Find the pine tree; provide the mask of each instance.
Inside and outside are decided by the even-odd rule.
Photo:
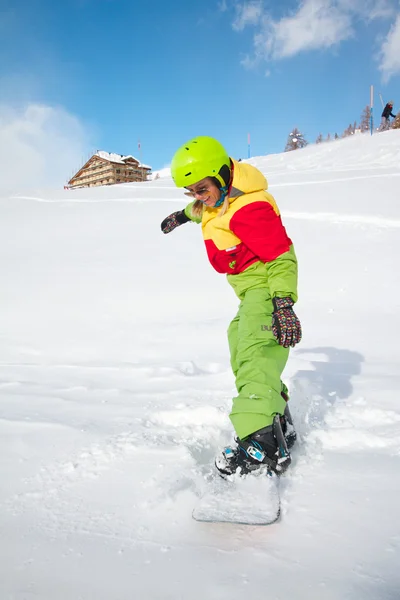
[[[303,134],[296,128],[289,134],[285,148],[285,152],[291,151],[305,147],[309,143],[305,139]]]
[[[371,111],[369,106],[367,105],[364,109],[361,116],[360,125],[360,129],[361,133],[368,132],[370,129],[370,125]]]
[[[321,133],[320,133],[317,138],[315,143],[318,144],[322,143],[323,141],[323,137]]]
[[[400,112],[398,112],[395,119],[392,124],[392,129],[400,129]]]
[[[353,127],[350,123],[349,125],[345,130],[342,135],[343,138],[351,136],[353,133]]]

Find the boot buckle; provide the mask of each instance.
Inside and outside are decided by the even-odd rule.
[[[251,445],[246,448],[246,450],[247,454],[252,458],[260,463],[264,461],[266,455],[264,451],[258,449],[252,445]]]

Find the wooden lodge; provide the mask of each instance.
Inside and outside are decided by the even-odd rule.
[[[101,151],[97,151],[79,170],[68,182],[68,188],[72,189],[77,188],[111,185],[119,183],[148,181],[151,171],[151,167],[142,163],[132,156],[127,156]]]

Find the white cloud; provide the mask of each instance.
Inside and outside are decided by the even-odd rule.
[[[381,53],[381,57],[380,70],[382,71],[384,80],[387,81],[394,75],[400,73],[400,13],[397,17],[395,22],[392,26],[382,46]]]
[[[0,104],[0,163],[2,167],[2,174],[0,180],[0,185],[2,189],[16,190],[25,188],[63,186],[77,168],[81,167],[82,159],[87,156],[88,142],[88,136],[79,120],[61,107],[53,107],[33,103],[18,109]]]
[[[371,19],[392,17],[396,11],[394,4],[391,0],[380,0],[382,1],[377,1],[373,3],[368,11],[366,18]],[[367,8],[368,10],[368,3]]]
[[[296,13],[291,16],[282,18],[279,22],[274,22],[266,18],[264,24],[264,31],[255,38],[256,53],[263,54],[274,59],[290,57],[302,51],[328,48],[352,36],[353,30],[349,14],[342,11],[328,0],[305,0]]]
[[[397,0],[338,0],[338,5],[342,10],[346,10],[361,18],[366,21],[371,21],[376,19],[392,17],[396,13],[397,5]]]
[[[238,31],[242,30],[247,26],[252,25],[256,25],[259,21],[263,13],[263,8],[261,0],[250,0],[252,1],[245,2],[241,4],[237,4],[235,8],[236,14],[233,24],[233,28]]]
[[[361,20],[368,22],[372,20],[393,17],[399,0],[300,0],[294,10],[278,19],[272,17],[265,8],[261,1],[250,0],[236,3],[236,16],[232,24],[233,29],[240,31],[251,24],[256,30],[254,37],[254,56],[249,56],[241,62],[246,66],[252,66],[261,60],[277,60],[290,57],[304,51],[326,49],[337,45],[353,36],[356,22]]]

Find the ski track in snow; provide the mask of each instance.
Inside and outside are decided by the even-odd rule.
[[[347,177],[331,179],[323,179],[319,180],[317,179],[305,181],[290,182],[274,183],[273,187],[294,187],[312,185],[327,184],[331,185],[332,184],[353,181],[371,179],[380,178],[378,179],[387,178],[395,178],[400,176],[400,173],[381,173],[383,174],[367,175],[368,174],[357,176]],[[302,171],[303,174],[308,171]],[[290,175],[290,172],[285,174]],[[341,168],[339,172],[343,170]]]
[[[74,498],[73,489],[83,484],[109,478],[115,470],[135,473],[134,479],[138,479],[137,471],[142,471],[141,486],[150,493],[152,500],[135,499],[137,510],[161,511],[166,508],[173,498],[188,491],[197,495],[204,489],[205,482],[213,473],[213,459],[217,451],[232,439],[232,433],[227,416],[230,404],[229,391],[220,387],[220,406],[198,405],[190,397],[185,404],[179,392],[172,392],[158,397],[156,405],[150,399],[158,378],[173,377],[184,379],[189,374],[195,377],[194,395],[204,396],[204,370],[197,367],[195,363],[189,361],[183,365],[150,367],[146,365],[135,365],[134,371],[141,374],[141,385],[148,389],[147,405],[140,408],[145,417],[122,420],[121,431],[111,435],[95,434],[95,439],[62,458],[45,460],[35,475],[24,480],[24,491],[15,495],[6,502],[5,508],[15,515],[31,510],[45,511],[54,529],[68,530],[71,511],[82,512],[81,500]],[[400,415],[389,410],[370,408],[363,399],[354,399],[333,403],[331,398],[321,397],[317,390],[307,387],[294,378],[290,384],[292,396],[292,409],[300,439],[293,452],[293,467],[284,480],[282,503],[284,513],[287,508],[286,496],[290,493],[290,482],[304,471],[308,472],[324,458],[324,452],[357,452],[380,451],[398,455],[400,451],[399,431]],[[92,514],[86,517],[84,531],[100,532],[107,528],[107,516]],[[24,386],[26,395],[35,395],[33,381],[7,381],[3,379],[0,394],[8,393],[10,385]],[[69,387],[80,397],[81,404],[85,405],[87,389],[81,385]],[[123,364],[120,369],[116,365],[108,367],[117,377],[131,368]],[[72,371],[80,371],[76,366],[63,365],[61,370],[68,369],[70,379]],[[209,368],[215,373],[222,369],[213,363]],[[50,383],[49,397],[58,390]],[[35,365],[22,365],[30,372]],[[175,473],[174,464],[179,464],[179,474]],[[42,528],[43,515],[36,523]],[[99,381],[98,392],[103,388]],[[120,536],[115,530],[111,535]],[[36,427],[33,421],[29,426]]]
[[[57,505],[61,497],[68,489],[82,481],[98,479],[117,464],[133,459],[146,462],[153,453],[159,451],[161,457],[172,452],[183,453],[189,461],[198,460],[203,451],[207,453],[207,462],[210,457],[208,438],[213,437],[218,438],[221,427],[226,426],[226,412],[217,407],[207,406],[190,407],[182,401],[181,391],[161,393],[155,392],[155,388],[167,378],[180,378],[183,386],[187,377],[199,377],[203,380],[204,376],[217,374],[220,366],[210,363],[206,369],[189,361],[175,366],[122,365],[120,369],[115,365],[109,367],[92,365],[83,367],[83,371],[97,369],[102,372],[110,372],[117,378],[127,372],[138,387],[137,391],[109,387],[107,382],[99,380],[97,389],[92,390],[80,381],[75,385],[64,387],[62,380],[57,383],[57,374],[67,371],[67,377],[71,379],[73,372],[80,373],[83,366],[61,364],[51,365],[50,371],[52,375],[47,383],[35,383],[32,373],[36,369],[49,369],[43,365],[3,364],[4,369],[12,367],[27,373],[28,377],[10,380],[3,376],[0,385],[0,396],[10,397],[10,393],[33,398],[68,399],[68,392],[76,396],[83,407],[87,403],[91,392],[103,399],[117,391],[130,394],[133,401],[138,394],[140,398],[147,396],[147,407],[139,407],[144,417],[122,417],[122,427],[128,429],[111,435],[96,434],[96,423],[89,427],[90,433],[96,439],[87,445],[83,445],[72,454],[57,460],[45,460],[39,467],[37,474],[24,480],[25,491],[10,499],[6,506],[15,514],[26,511],[28,505],[34,506],[38,504],[50,510]],[[9,417],[0,421],[10,426],[15,422],[31,428],[46,426],[48,431],[52,426],[51,422],[21,421]],[[198,397],[204,396],[204,392],[199,384]],[[161,406],[170,406],[168,410],[157,408]],[[142,391],[143,387],[147,390],[145,395]],[[176,459],[182,462],[182,455]],[[108,401],[112,406],[112,396]]]
[[[332,185],[345,182],[370,179],[395,178],[399,177],[400,173],[387,173],[367,174],[371,168],[365,168],[366,173],[362,175],[338,178],[320,179],[312,179],[305,181],[283,182],[277,182],[273,184],[272,188],[277,188],[321,185],[326,184]],[[11,200],[27,200],[46,203],[73,203],[92,202],[96,203],[111,202],[141,202],[151,200],[160,201],[160,197],[126,198],[121,197],[113,198],[108,197],[106,198],[81,199],[82,198],[72,199],[67,197],[59,199],[44,198],[40,196],[35,196],[18,194],[10,197]],[[150,185],[138,185],[122,184],[119,190],[123,191],[132,188],[132,190],[144,190],[149,191]],[[169,186],[157,186],[155,189],[157,193],[160,190],[167,190],[179,194],[173,185]],[[293,172],[285,171],[276,174],[277,177],[282,176],[293,176]],[[302,169],[302,173],[315,173],[315,171]],[[339,172],[346,170],[352,171],[351,166],[346,169],[340,167]],[[275,174],[273,170],[271,170],[271,177]],[[334,172],[333,168],[330,172]]]
[[[335,224],[343,224],[366,225],[382,228],[400,228],[400,220],[374,216],[362,215],[351,215],[332,213],[305,213],[289,211],[282,211],[282,215],[286,218],[312,221],[329,222]]]
[[[283,217],[288,219],[312,221],[322,222],[334,224],[355,225],[365,225],[378,228],[390,228],[395,229],[400,228],[400,219],[369,215],[336,213],[332,212],[302,212],[298,211],[282,210],[281,212]],[[122,202],[131,202],[144,201],[136,198],[115,198],[117,199],[91,200],[77,200],[76,203],[82,203],[105,202],[109,203]],[[71,202],[66,200],[43,200],[39,198],[27,197],[17,197],[20,199],[34,200],[40,202],[50,203],[67,202]],[[148,201],[152,199],[147,198],[144,200]],[[154,201],[160,201],[156,197]]]

